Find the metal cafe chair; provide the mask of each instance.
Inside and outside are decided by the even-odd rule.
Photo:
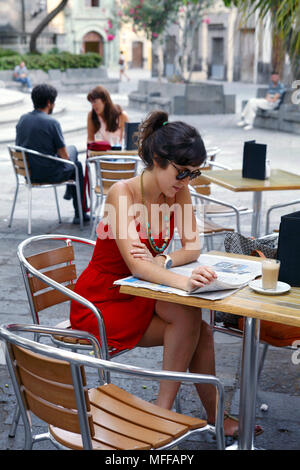
[[[14,213],[19,190],[19,186],[23,185],[27,188],[28,194],[28,234],[31,234],[32,204],[32,189],[44,189],[53,188],[54,191],[59,223],[61,223],[61,218],[57,193],[57,187],[67,184],[75,185],[79,211],[80,224],[80,228],[83,229],[83,218],[78,170],[74,162],[56,157],[40,153],[33,150],[17,146],[8,146],[8,148],[12,163],[16,179],[16,188],[8,226],[11,227]],[[31,180],[31,175],[29,163],[27,158],[28,154],[32,155],[35,157],[54,161],[60,164],[66,164],[74,167],[75,171],[75,179],[57,183],[33,183]]]
[[[80,295],[74,292],[74,288],[77,280],[77,271],[74,247],[74,243],[80,245],[87,245],[94,249],[95,241],[74,236],[55,234],[49,234],[30,237],[21,242],[18,247],[17,254],[20,264],[31,313],[33,323],[39,325],[40,323],[40,313],[47,309],[60,305],[71,300],[75,300],[91,310],[97,320],[101,342],[100,349],[102,358],[109,359],[114,352],[108,348],[104,323],[101,313],[95,305]],[[68,318],[55,326],[59,328],[64,328],[64,335],[52,339],[61,347],[66,347],[75,351],[90,349],[90,345],[83,341],[78,342],[67,335],[71,329],[69,318],[69,304],[67,304],[67,314]],[[48,319],[51,313],[47,310]]]
[[[270,219],[271,213],[273,210],[298,204],[300,203],[300,199],[296,200],[294,200],[283,203],[276,204],[269,207],[266,213],[266,220],[265,233],[267,236],[270,232]]]
[[[216,414],[216,441],[218,449],[223,450],[225,445],[224,432],[224,388],[219,379],[213,375],[151,370],[117,363],[79,354],[37,342],[25,337],[28,332],[56,335],[64,334],[60,329],[30,325],[13,324],[0,326],[0,338],[4,341],[6,361],[24,424],[25,438],[25,449],[31,449],[35,443],[49,439],[59,449],[112,450],[159,450],[170,449],[182,441],[197,433],[211,431],[211,426],[203,420],[164,409],[146,401],[108,381],[96,388],[88,389],[86,380],[85,367],[112,372],[149,380],[167,380],[191,383],[209,383],[216,388],[217,401]],[[31,419],[32,413],[48,425],[48,432],[36,434]],[[73,330],[71,335],[92,342],[98,341],[91,335]]]
[[[58,323],[55,327],[60,329],[60,334],[51,337],[52,342],[59,347],[85,353],[92,350],[91,344],[85,340],[73,336],[69,316],[69,301],[74,300],[85,306],[95,315],[98,325],[100,341],[99,349],[93,351],[96,356],[108,360],[118,355],[126,353],[127,349],[118,352],[108,346],[105,325],[101,312],[94,304],[73,291],[77,279],[76,258],[73,244],[84,245],[94,248],[96,242],[88,239],[67,235],[51,234],[30,237],[19,244],[17,254],[20,264],[30,309],[32,320],[35,325],[40,325],[40,314],[49,316],[52,312],[51,308],[56,309],[59,305],[63,314],[67,312],[67,319]],[[16,407],[15,416],[10,431],[10,436],[14,437],[19,418],[19,411]],[[176,409],[180,411],[180,393],[178,393],[175,401]],[[40,335],[37,329],[35,340],[40,341]],[[62,304],[66,304],[67,308],[63,308]]]
[[[90,191],[91,223],[93,220],[93,223],[90,238],[95,237],[96,227],[103,208],[106,196],[111,186],[117,182],[124,179],[128,179],[136,176],[138,163],[141,160],[136,156],[128,155],[128,152],[124,152],[124,156],[120,151],[117,155],[111,154],[107,151],[104,156],[90,157],[86,160],[88,172]],[[94,204],[94,195],[96,197],[96,201]],[[94,171],[92,171],[92,164],[94,167]]]
[[[194,205],[194,209],[197,223],[201,236],[203,236],[208,250],[213,248],[213,237],[215,236],[224,235],[225,233],[237,231],[239,234],[241,229],[240,226],[240,212],[237,207],[233,205],[219,200],[203,194],[200,194],[194,190],[192,186],[190,186],[190,192]],[[225,209],[230,208],[231,214],[235,216],[235,226],[224,226],[216,223],[209,218],[206,214],[203,202],[214,203],[219,205]]]

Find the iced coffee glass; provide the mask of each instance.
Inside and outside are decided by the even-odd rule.
[[[267,259],[262,261],[262,288],[265,289],[269,289],[276,290],[277,284],[280,265],[280,261],[273,259]]]

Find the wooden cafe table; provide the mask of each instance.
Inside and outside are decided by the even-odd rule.
[[[275,296],[258,294],[253,291],[247,286],[233,294],[221,300],[214,301],[191,296],[183,296],[128,286],[121,286],[119,290],[123,293],[192,306],[230,313],[245,317],[241,369],[241,378],[239,412],[239,437],[237,446],[230,446],[234,449],[247,450],[254,450],[254,436],[256,395],[258,368],[260,320],[265,320],[293,326],[300,327],[300,288],[293,288],[287,293]],[[260,258],[213,251],[212,254],[231,257],[237,259],[248,259],[260,262]]]
[[[251,235],[257,238],[260,234],[262,201],[262,191],[272,191],[295,190],[300,189],[300,175],[295,174],[290,172],[278,169],[271,170],[270,179],[262,180],[243,178],[241,169],[235,170],[211,170],[205,171],[205,175],[211,182],[235,192],[253,192],[253,207]]]

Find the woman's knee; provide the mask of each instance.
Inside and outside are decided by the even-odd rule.
[[[178,304],[163,302],[159,302],[161,303],[157,303],[156,310],[157,314],[166,322],[177,326],[185,331],[189,330],[189,332],[194,331],[192,330],[198,331],[201,326],[202,317],[201,314],[201,309]]]

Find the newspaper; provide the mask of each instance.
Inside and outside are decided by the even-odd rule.
[[[180,267],[171,268],[170,271],[189,277],[194,269],[199,265],[210,266],[217,273],[217,278],[213,282],[206,286],[200,288],[196,288],[190,292],[163,285],[153,283],[130,276],[126,278],[115,281],[115,285],[128,285],[134,287],[140,287],[162,292],[171,293],[183,296],[193,296],[211,300],[217,300],[222,299],[230,295],[239,289],[245,286],[252,280],[261,275],[261,264],[259,261],[243,260],[221,256],[205,254],[201,254],[197,261]]]

